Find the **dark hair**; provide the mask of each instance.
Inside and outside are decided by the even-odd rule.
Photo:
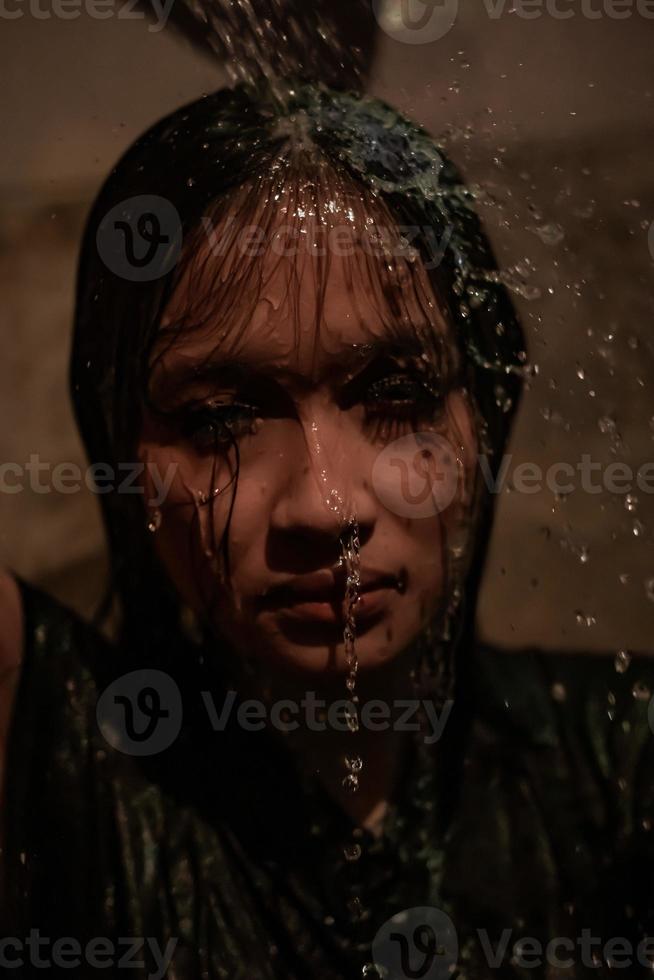
[[[494,257],[473,208],[474,200],[440,146],[424,131],[378,100],[311,84],[295,85],[284,104],[241,87],[216,92],[180,109],[160,121],[134,143],[115,166],[99,194],[88,219],[79,261],[71,382],[75,413],[91,464],[135,460],[143,399],[147,386],[150,355],[163,312],[182,273],[202,218],[236,191],[276,170],[294,143],[308,141],[327,168],[390,213],[399,226],[415,228],[414,244],[428,262],[432,283],[466,360],[468,382],[483,422],[483,448],[498,465],[519,396],[526,357],[522,333],[507,292],[500,282]],[[179,603],[156,560],[147,535],[141,497],[111,493],[101,497],[110,553],[111,594],[118,604],[123,638],[146,652],[178,632]],[[123,214],[123,227],[136,221],[138,199],[148,196],[167,201],[180,221],[181,232],[171,228],[158,276],[127,275],[106,253],[107,215]],[[485,495],[466,591],[469,602],[476,596],[492,519],[491,501]]]

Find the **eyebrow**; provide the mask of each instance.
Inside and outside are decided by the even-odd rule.
[[[306,388],[322,382],[335,371],[342,375],[354,369],[358,374],[371,364],[386,357],[421,356],[427,352],[417,335],[410,330],[398,331],[397,336],[380,338],[366,344],[348,345],[338,352],[327,354],[325,367],[317,378],[309,379],[303,374],[266,360],[264,356],[254,358],[235,355],[225,355],[199,360],[194,363],[181,363],[165,368],[160,366],[161,377],[153,382],[153,394],[165,398],[185,387],[195,384],[210,383],[236,384],[260,379],[277,380],[284,379],[300,388]]]

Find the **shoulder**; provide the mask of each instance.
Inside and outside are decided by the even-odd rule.
[[[530,648],[513,651],[506,651],[480,644],[474,652],[473,682],[476,702],[482,713],[505,721],[508,725],[535,734],[563,726],[585,727],[599,734],[618,727],[629,728],[621,722],[639,720],[646,723],[650,712],[654,723],[654,707],[650,709],[650,702],[654,689],[654,657],[644,655],[573,652],[547,652]]]
[[[85,712],[87,697],[72,697],[75,690],[93,692],[97,664],[108,665],[111,661],[105,654],[108,645],[99,632],[55,599],[11,573],[3,572],[0,577],[0,775],[7,769],[12,746],[21,745],[21,750],[28,754],[34,748],[44,725],[51,722],[63,731],[63,720],[74,711],[79,714]]]
[[[654,824],[654,658],[645,654],[603,654],[576,652],[550,653],[531,649],[507,652],[484,648],[476,650],[474,679],[476,714],[486,731],[492,731],[499,743],[510,747],[511,757],[534,772],[544,765],[547,778],[556,773],[588,793],[591,780],[626,831],[633,830],[640,819]]]

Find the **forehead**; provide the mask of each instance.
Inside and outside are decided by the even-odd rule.
[[[414,349],[443,341],[447,330],[422,260],[408,249],[392,217],[382,205],[363,200],[359,194],[338,190],[321,198],[310,185],[263,196],[248,207],[238,207],[238,201],[204,221],[162,320],[157,348],[165,350],[165,361],[235,358],[272,370],[314,376],[351,351],[353,362],[360,357],[361,349],[381,342]]]

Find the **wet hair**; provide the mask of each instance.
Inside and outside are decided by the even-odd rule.
[[[144,405],[151,404],[150,381],[163,315],[184,282],[187,300],[176,330],[201,329],[221,316],[233,334],[245,323],[260,290],[261,262],[239,260],[237,273],[227,278],[218,275],[220,264],[199,258],[208,222],[213,229],[237,209],[240,224],[272,222],[273,208],[264,206],[284,189],[296,195],[299,188],[320,208],[337,192],[353,202],[352,227],[360,229],[371,223],[391,233],[375,255],[364,253],[369,281],[378,283],[389,330],[407,318],[401,304],[403,274],[416,248],[423,260],[476,406],[481,449],[488,454],[492,472],[499,463],[519,397],[526,358],[522,331],[473,207],[475,200],[441,147],[424,131],[379,100],[302,83],[282,102],[239,86],[209,95],[165,117],[135,142],[116,165],[98,195],[88,219],[79,262],[71,382],[75,412],[90,462],[114,467],[136,459]],[[142,496],[111,493],[100,495],[110,555],[110,596],[118,608],[122,638],[146,656],[179,634],[180,602],[157,560],[147,530]],[[480,497],[474,542],[457,631],[466,625],[465,609],[475,602],[493,515],[489,494]],[[149,265],[126,261],[117,248],[116,228],[124,229],[119,242],[124,251],[136,230],[162,247]],[[323,267],[322,286],[328,273],[328,258]],[[440,344],[441,366],[448,348]]]

